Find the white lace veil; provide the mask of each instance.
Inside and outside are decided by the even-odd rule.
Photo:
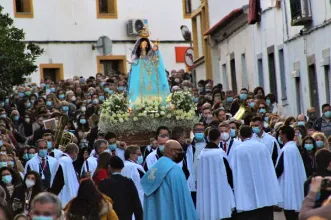
[[[139,37],[137,40],[131,53],[131,59],[134,60],[138,59],[139,57],[138,58],[136,54],[139,47],[142,39],[147,39],[149,41],[150,45],[150,49],[151,50],[147,51],[147,57],[150,58],[153,54],[153,50],[152,50],[154,45],[150,39],[149,38],[145,38]]]

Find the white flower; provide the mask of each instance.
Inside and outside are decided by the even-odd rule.
[[[165,115],[165,113],[166,112],[162,111],[161,110],[160,115],[164,116],[162,115]]]
[[[176,116],[176,120],[179,120],[180,118],[180,116]]]
[[[157,112],[155,115],[156,118],[160,116],[159,112],[158,114]]]
[[[167,117],[168,118],[170,119],[171,118],[171,114],[168,114]]]
[[[161,110],[165,111],[163,110],[167,109],[163,106],[161,108]]]
[[[134,116],[133,121],[138,121],[138,119],[139,118],[135,117]]]
[[[119,122],[122,123],[124,122],[123,118],[119,118]]]

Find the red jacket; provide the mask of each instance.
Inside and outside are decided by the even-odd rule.
[[[108,177],[109,177],[108,170],[106,169],[99,169],[101,170],[97,170],[93,177],[93,180],[96,186],[98,186],[100,182]]]

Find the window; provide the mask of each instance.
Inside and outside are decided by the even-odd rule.
[[[97,59],[97,72],[99,72],[105,75],[109,75],[123,73],[127,73],[126,68],[126,56],[98,56]]]
[[[290,5],[292,22],[292,26],[299,26],[307,24],[311,22],[312,20],[311,9],[310,0],[290,0]]]
[[[183,10],[184,18],[189,18],[191,17],[192,9],[192,0],[182,0],[183,4]]]
[[[97,18],[101,18],[116,19],[117,17],[117,0],[96,0],[97,6]]]
[[[33,18],[33,0],[14,0],[14,14],[15,18]]]
[[[248,80],[247,67],[245,54],[242,54],[241,57],[242,73],[242,86],[243,88],[247,88],[249,87]]]
[[[55,82],[64,79],[63,64],[40,64],[39,68],[40,70],[40,78],[43,79],[48,78]]]
[[[330,89],[331,88],[330,84],[331,82],[330,78],[331,76],[330,71],[330,67],[331,66],[327,65],[325,67],[324,65],[325,81],[325,85],[326,99],[326,103],[330,103],[331,102]]]
[[[258,66],[257,64],[258,70],[258,76],[259,86],[264,87],[264,83],[263,72],[263,61],[261,57],[260,60],[259,58],[257,62]]]
[[[234,94],[237,94],[237,85],[236,74],[235,59],[233,59],[235,58],[231,59],[230,63],[231,73],[231,78],[232,90]]]
[[[287,99],[286,88],[286,83],[285,66],[284,53],[283,49],[280,49],[279,52],[279,63],[281,82],[281,92],[282,98],[280,99],[285,100]]]
[[[227,73],[226,64],[223,64],[222,67],[222,80],[225,91],[226,90],[230,89],[228,87]]]
[[[295,77],[295,81],[296,99],[297,112],[298,114],[302,114],[304,112],[303,110],[303,106],[301,97],[302,93],[301,90],[301,86],[300,77]]]
[[[278,102],[278,97],[277,84],[276,73],[275,64],[275,60],[274,53],[272,52],[268,54],[268,66],[269,70],[270,92],[273,93],[276,99],[276,102]]]
[[[310,89],[310,103],[312,107],[315,107],[317,115],[319,115],[320,111],[319,101],[318,86],[317,82],[316,69],[315,64],[313,64],[308,67],[309,91]]]

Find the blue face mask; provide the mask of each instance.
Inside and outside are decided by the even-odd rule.
[[[109,150],[113,151],[116,150],[117,146],[117,144],[110,144],[109,146]]]
[[[4,145],[3,144],[2,140],[0,140],[0,146]]]
[[[62,106],[62,110],[65,112],[68,112],[69,111],[69,107],[67,106]]]
[[[313,144],[305,144],[304,147],[307,151],[312,151],[313,149]]]
[[[46,101],[46,105],[49,107],[53,106],[52,105],[52,101]]]
[[[194,97],[193,100],[196,104],[198,102],[198,98],[196,97]]]
[[[7,117],[7,115],[5,114],[1,114],[1,118],[2,118],[6,119]]]
[[[52,142],[51,141],[47,141],[47,148],[50,149],[52,148]]]
[[[31,107],[31,103],[29,103],[31,102],[27,103],[27,108],[30,108]]]
[[[93,104],[99,104],[99,100],[98,99],[94,99],[93,102]]]
[[[12,161],[9,162],[9,163],[12,168],[15,166],[15,163]]]
[[[35,216],[31,219],[34,220],[53,220],[53,217],[47,216]]]
[[[9,103],[9,99],[5,99],[5,103],[8,104]]]
[[[25,160],[28,160],[29,158],[28,154],[26,152],[23,156],[24,161]]]
[[[324,147],[324,141],[316,141],[316,145],[319,149],[320,148]]]
[[[7,162],[0,162],[0,168],[5,167],[7,167],[8,166]]]
[[[105,84],[105,82],[100,82],[100,86],[103,87]]]
[[[92,103],[92,101],[93,100],[89,99],[87,101],[88,104]]]
[[[102,101],[104,100],[104,96],[99,96],[99,100]]]
[[[204,133],[195,133],[194,136],[195,134],[195,139],[199,141],[202,141],[204,138]]]
[[[86,124],[86,119],[80,119],[80,123],[84,125]]]
[[[299,121],[297,124],[300,126],[305,126],[305,122],[303,121]]]
[[[107,86],[105,89],[104,87],[104,91],[107,92],[110,90]]]
[[[120,86],[116,89],[121,92],[126,90],[126,87],[122,86]]]
[[[2,181],[7,185],[8,185],[12,183],[12,176],[10,175],[6,175],[2,177]]]
[[[236,135],[236,130],[234,129],[230,129],[230,134],[231,138],[235,137]]]
[[[59,99],[64,99],[65,95],[63,94],[59,94],[58,98],[59,96]]]
[[[143,162],[143,156],[138,156],[137,162],[138,164],[142,164]]]
[[[34,154],[28,154],[30,160],[31,159],[36,155]]]
[[[272,104],[271,103],[271,100],[270,99],[266,99],[267,106],[268,105]]]
[[[264,119],[266,123],[267,121],[268,123],[269,118],[267,115]]]
[[[283,142],[279,136],[278,139],[279,144],[283,145]]]
[[[252,131],[256,134],[259,134],[261,131],[260,127],[252,127]]]
[[[261,113],[266,113],[266,109],[264,108],[263,108],[258,111]]]
[[[250,102],[249,104],[251,108],[254,108],[255,106],[255,102]]]
[[[39,93],[35,92],[37,93],[34,93],[38,99],[39,97]]]
[[[164,153],[164,151],[165,145],[159,145],[160,152],[163,153]]]
[[[247,99],[247,94],[243,93],[242,92],[239,96],[240,100],[243,101]]]
[[[16,121],[20,120],[19,119],[19,116],[13,116],[13,120]]]
[[[109,89],[107,92],[109,94],[114,94],[114,91]]]
[[[20,92],[18,94],[20,98],[24,97],[24,93]]]
[[[3,101],[2,103],[1,101],[1,105],[3,108],[5,103]]]
[[[31,95],[31,91],[26,91],[25,94],[26,96],[30,96]]]
[[[233,101],[233,97],[227,97],[227,101],[228,103],[232,103]]]
[[[56,91],[55,88],[50,88],[50,92],[53,93]]]
[[[43,158],[45,158],[47,156],[48,150],[46,149],[41,149],[43,150],[39,150],[39,156]]]
[[[326,111],[324,114],[326,118],[331,118],[331,111]]]

